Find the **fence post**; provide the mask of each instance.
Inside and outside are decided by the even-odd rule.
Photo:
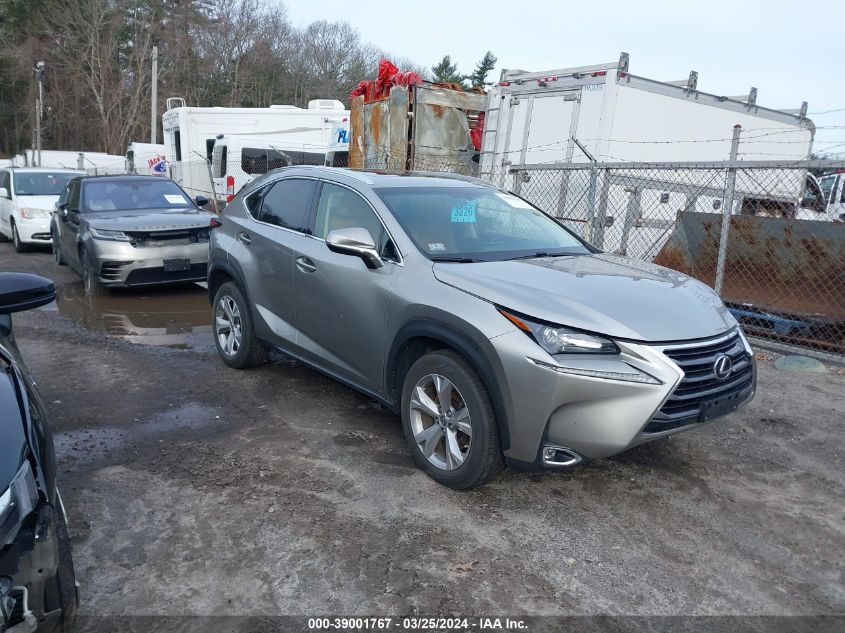
[[[596,209],[597,177],[598,172],[597,167],[597,160],[578,139],[573,136],[573,141],[587,158],[590,162],[590,176],[587,203],[587,216],[588,218],[586,239],[591,242],[594,232],[594,226]]]
[[[736,167],[729,167],[727,171],[722,222],[714,288],[717,294],[721,297],[725,269],[730,223],[735,194],[736,174]],[[736,161],[737,157],[741,131],[741,125],[737,124],[734,128],[730,156],[730,161]]]

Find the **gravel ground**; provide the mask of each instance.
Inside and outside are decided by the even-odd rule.
[[[845,375],[832,366],[826,374],[780,372],[767,354],[760,362],[759,395],[745,410],[712,425],[565,473],[534,475],[507,473],[496,483],[472,492],[455,492],[439,486],[414,468],[396,417],[371,400],[284,358],[247,372],[228,369],[216,358],[209,327],[175,315],[145,315],[160,329],[109,325],[116,317],[101,306],[87,312],[75,273],[53,265],[48,253],[15,254],[8,244],[0,244],[0,270],[27,270],[54,278],[65,304],[14,316],[16,337],[51,411],[59,464],[59,478],[68,513],[84,615],[449,614],[731,614],[845,614],[845,472]],[[186,289],[157,298],[178,313],[184,293],[195,312],[199,292]],[[115,299],[116,310],[144,312],[146,297],[124,294]]]

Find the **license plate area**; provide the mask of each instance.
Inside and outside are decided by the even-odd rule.
[[[172,258],[163,260],[163,268],[165,272],[176,272],[190,270],[191,266],[189,258]]]
[[[735,392],[719,396],[702,402],[699,418],[699,422],[706,422],[730,413],[737,409],[742,400],[742,391]]]

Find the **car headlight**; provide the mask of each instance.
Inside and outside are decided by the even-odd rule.
[[[51,214],[49,210],[30,208],[20,208],[20,214],[22,218],[27,219],[38,219],[49,218]]]
[[[121,231],[112,230],[96,229],[90,226],[90,232],[95,239],[130,242],[130,238],[127,234]]]
[[[607,338],[574,330],[563,326],[549,325],[533,321],[522,316],[518,316],[500,308],[499,312],[520,329],[531,337],[547,352],[551,355],[566,353],[595,354],[619,354],[619,349],[614,342]]]

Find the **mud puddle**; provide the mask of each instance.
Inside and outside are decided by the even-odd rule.
[[[205,290],[197,285],[191,285],[139,291],[114,291],[104,296],[87,296],[81,283],[59,286],[56,302],[47,306],[47,310],[53,310],[88,329],[128,340],[134,343],[188,349],[214,349],[211,322],[211,311]]]
[[[164,437],[170,433],[177,432],[183,437],[186,432],[195,432],[224,427],[228,422],[226,416],[218,409],[195,403],[189,403],[166,411],[149,419],[144,420],[136,418],[127,426],[127,420],[115,420],[115,425],[66,431],[54,435],[55,448],[64,466],[72,466],[99,460],[127,451],[137,451],[140,445],[152,439]]]

